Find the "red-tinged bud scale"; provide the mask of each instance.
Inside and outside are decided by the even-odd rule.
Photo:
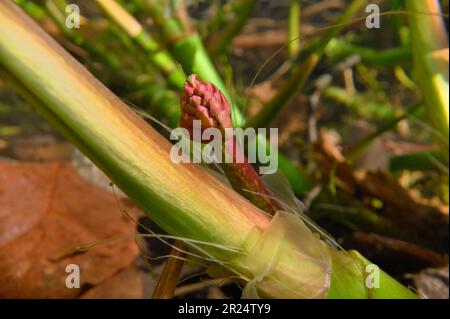
[[[224,129],[233,127],[231,116],[231,109],[227,100],[220,90],[210,82],[203,81],[196,75],[194,74],[189,76],[185,84],[183,93],[180,99],[181,111],[180,126],[189,130],[192,134],[193,124],[193,120],[201,120],[201,130],[209,128],[218,128],[224,133]]]

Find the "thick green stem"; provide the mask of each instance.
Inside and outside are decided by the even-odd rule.
[[[449,89],[448,56],[448,40],[444,23],[440,14],[440,10],[439,1],[435,0],[424,1],[406,0],[405,2],[407,9],[412,12],[409,15],[409,23],[412,36],[412,44],[413,56],[418,83],[421,89],[424,99],[429,120],[435,130],[434,135],[437,142],[441,145],[442,149],[448,160],[449,146]]]

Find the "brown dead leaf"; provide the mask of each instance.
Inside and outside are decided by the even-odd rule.
[[[399,232],[399,237],[425,246],[440,251],[444,251],[448,250],[449,226],[448,206],[441,203],[438,204],[433,201],[422,200],[416,192],[406,189],[396,180],[391,177],[388,173],[381,171],[372,172],[368,171],[358,170],[349,165],[337,146],[333,137],[324,130],[320,130],[318,148],[322,158],[322,162],[326,169],[334,172],[335,176],[339,179],[340,183],[344,185],[343,189],[356,194],[363,194],[377,198],[383,202],[384,207],[381,213],[384,217],[390,220],[398,226]]]
[[[134,242],[133,235],[136,225],[122,216],[116,200],[112,194],[92,186],[80,178],[70,164],[62,163],[28,164],[12,163],[0,163],[0,297],[15,298],[77,298],[83,290],[101,283],[129,265],[138,254],[138,249]],[[66,266],[70,264],[77,264],[80,268],[80,289],[66,287]],[[135,217],[139,211],[127,201],[119,200],[121,206]],[[87,244],[87,250],[75,252],[76,248]]]

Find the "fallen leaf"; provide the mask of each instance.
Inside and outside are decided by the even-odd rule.
[[[0,163],[0,298],[77,298],[84,291],[103,282],[131,264],[139,253],[133,237],[136,225],[122,215],[118,203],[133,217],[141,213],[127,200],[116,199],[114,195],[93,186],[81,179],[69,163],[24,164],[18,163]],[[80,289],[65,287],[68,274],[65,267],[70,264],[77,264],[80,269]]]

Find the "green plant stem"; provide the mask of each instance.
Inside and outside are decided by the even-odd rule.
[[[405,0],[406,7],[411,13],[409,16],[409,24],[412,37],[412,46],[413,56],[418,83],[423,95],[429,121],[431,125],[435,130],[435,134],[436,140],[442,148],[448,163],[449,145],[449,84],[448,61],[448,40],[447,35],[442,17],[437,14],[441,13],[438,0],[423,1]],[[446,49],[447,62],[443,61],[443,57],[438,57],[439,52],[445,52]]]
[[[167,17],[162,6],[160,1],[156,0],[142,0],[144,9],[151,17],[154,23],[157,27],[163,41],[170,45],[175,43],[187,35],[178,21],[172,17]]]
[[[293,189],[294,193],[298,195],[300,194],[304,194],[311,190],[312,186],[312,183],[309,178],[305,175],[301,169],[297,167],[287,158],[283,154],[279,153],[278,156],[278,164],[280,169],[284,174],[289,181]],[[268,148],[271,145],[267,145]]]
[[[170,54],[161,48],[148,32],[144,29],[140,23],[116,2],[113,0],[96,0],[96,2],[111,20],[131,37],[147,54],[149,59],[166,78],[171,87],[178,90],[181,90],[186,77],[184,73],[177,66]]]
[[[358,55],[363,63],[371,65],[383,66],[402,65],[410,62],[412,56],[410,47],[401,47],[378,50],[360,46],[349,43],[344,39],[332,39],[326,49],[326,53],[330,63],[336,63],[352,55]]]
[[[35,19],[39,20],[45,17],[46,15],[45,10],[41,7],[34,3],[27,0],[14,0],[15,3],[20,6]]]
[[[225,50],[230,44],[233,38],[240,33],[251,13],[254,7],[257,2],[256,0],[243,0],[241,1],[236,1],[234,12],[236,13],[237,17],[218,33],[213,35],[211,39],[207,44],[207,50],[209,54],[213,56],[217,55]]]
[[[397,15],[393,14],[389,19],[394,29],[398,35],[398,38],[401,46],[406,47],[410,47],[411,43],[409,30],[402,16],[403,15]],[[390,10],[395,11],[401,11],[404,6],[404,0],[390,0],[389,2]]]
[[[300,48],[300,4],[299,0],[291,0],[289,9],[288,32],[288,38],[289,44],[288,48],[290,58],[295,58],[299,52]]]

